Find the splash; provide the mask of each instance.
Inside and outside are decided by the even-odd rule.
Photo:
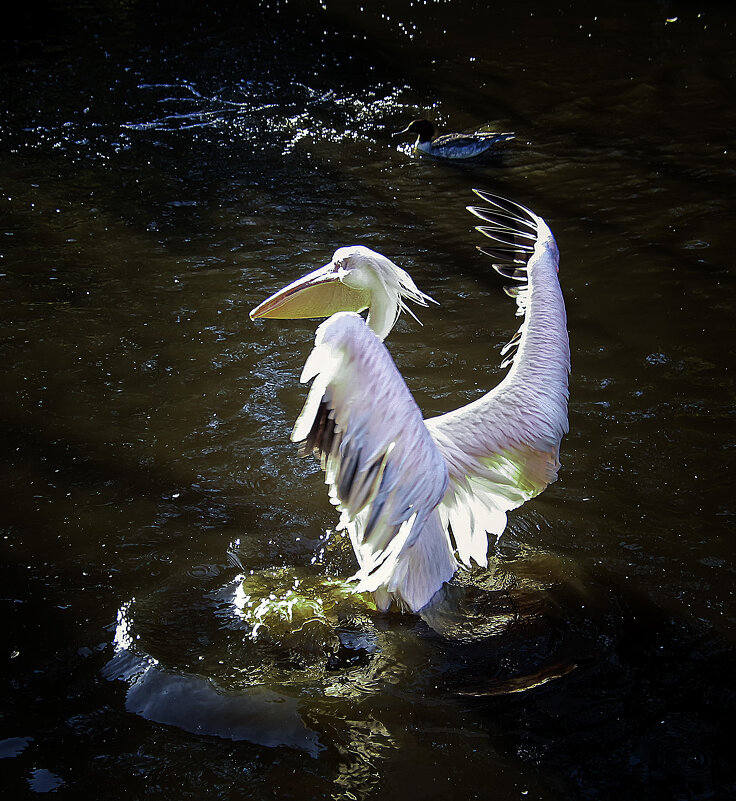
[[[359,628],[367,623],[369,615],[375,611],[375,607],[367,597],[353,594],[353,586],[338,580],[323,576],[307,575],[302,579],[287,569],[274,569],[238,576],[235,581],[232,604],[235,612],[246,624],[249,639],[262,645],[270,646],[303,665],[331,660],[345,647],[343,634],[345,630]],[[361,650],[374,650],[367,641],[361,644]]]

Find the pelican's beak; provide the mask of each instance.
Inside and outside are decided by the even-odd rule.
[[[392,136],[398,136],[409,133],[413,133],[412,132],[411,130],[410,132],[411,122],[406,128],[400,131],[393,133]]]
[[[370,296],[368,290],[360,290],[349,287],[340,281],[340,275],[334,263],[330,263],[306,275],[275,293],[250,312],[250,319],[262,318],[283,319],[316,318],[328,317],[339,311],[352,311],[359,312],[369,307]]]

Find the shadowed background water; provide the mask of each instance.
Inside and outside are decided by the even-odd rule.
[[[0,710],[0,773],[11,798],[48,792],[70,797],[432,799],[441,797],[515,799],[727,799],[736,795],[729,724],[734,714],[733,419],[734,15],[718,6],[666,2],[487,6],[479,2],[284,2],[266,3],[51,3],[21,7],[3,33],[0,122],[3,503],[1,525],[5,693]],[[427,619],[376,614],[365,601],[344,595],[339,582],[355,570],[315,463],[299,459],[287,438],[306,393],[297,379],[313,338],[314,321],[250,322],[246,313],[272,291],[329,259],[337,246],[361,242],[392,257],[440,304],[398,324],[389,348],[426,416],[476,398],[502,378],[499,352],[518,322],[464,209],[475,185],[517,199],[545,217],[558,239],[572,348],[570,431],[564,442],[560,481],[513,514],[487,571],[459,578]],[[417,158],[392,133],[425,113],[446,130],[513,129],[518,139],[503,161],[454,165]]]

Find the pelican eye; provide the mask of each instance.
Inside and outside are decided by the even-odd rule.
[[[343,281],[352,272],[349,270],[344,267],[345,262],[344,260],[336,263],[336,273],[338,280]]]

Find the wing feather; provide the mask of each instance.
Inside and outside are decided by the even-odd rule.
[[[360,566],[357,590],[373,590],[380,605],[388,606],[394,598],[416,611],[426,604],[443,582],[450,579],[457,567],[449,538],[439,523],[437,508],[447,492],[448,475],[444,460],[423,422],[422,415],[386,349],[358,314],[349,312],[335,314],[318,327],[314,348],[305,364],[301,381],[313,380],[306,403],[296,423],[292,436],[304,456],[311,451],[320,459],[332,502],[341,510],[341,528],[347,528]]]
[[[560,439],[568,431],[567,415],[569,351],[565,309],[557,275],[559,255],[555,241],[545,222],[525,207],[487,193],[476,192],[490,207],[469,207],[470,211],[492,225],[478,226],[480,232],[509,248],[505,251],[493,250],[493,258],[505,258],[513,264],[506,272],[502,265],[492,265],[502,274],[517,281],[526,279],[526,284],[507,288],[507,293],[516,298],[519,315],[524,317],[521,327],[503,351],[504,365],[512,365],[508,374],[496,388],[479,399],[454,411],[425,422],[446,462],[450,480],[440,515],[455,543],[460,561],[469,567],[472,560],[484,566],[487,562],[487,533],[500,536],[506,526],[506,512],[538,494],[558,476]],[[530,230],[535,239],[529,252]]]

